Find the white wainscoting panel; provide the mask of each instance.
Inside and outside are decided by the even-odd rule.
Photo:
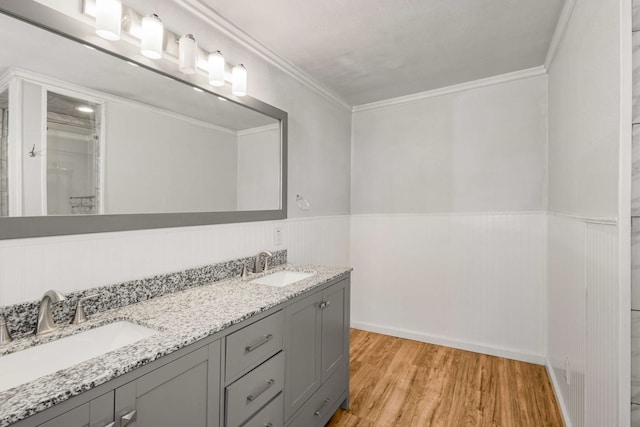
[[[263,249],[287,249],[290,262],[321,263],[348,265],[349,245],[349,216],[308,218],[303,220],[273,221],[123,232],[0,241],[0,306],[38,299],[48,289],[56,289],[62,292],[70,292],[184,269],[252,255]],[[283,243],[275,246],[274,231],[276,226],[282,227]]]
[[[586,224],[585,237],[585,253],[587,294],[586,307],[587,334],[586,338],[585,417],[586,425],[595,427],[618,424],[619,350],[619,327],[620,311],[619,307],[618,240],[617,227],[599,224]]]
[[[573,426],[613,426],[618,424],[618,342],[619,302],[617,226],[613,224],[601,224],[578,218],[551,214],[549,218],[548,249],[549,294],[548,311],[548,358],[555,378],[554,386],[568,425]],[[568,369],[568,382],[565,373]]]
[[[388,215],[353,215],[351,226],[351,260],[354,268],[352,283],[352,325],[358,328],[542,364],[545,358],[546,292],[546,214],[542,212],[531,213]]]
[[[584,381],[586,360],[586,294],[584,257],[584,232],[586,223],[552,215],[549,217],[548,240],[548,271],[549,275],[548,296],[548,358],[555,377],[556,394],[560,401],[560,406],[566,410],[564,414],[567,424],[577,427],[584,425]],[[568,369],[568,381],[565,373]]]
[[[284,240],[288,249],[288,261],[297,264],[312,264],[350,266],[350,216],[345,214],[340,216],[332,216],[292,219],[287,220],[287,228]]]

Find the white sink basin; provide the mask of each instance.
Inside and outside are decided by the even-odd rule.
[[[279,287],[283,287],[313,276],[315,273],[302,272],[284,271],[280,271],[250,281],[249,283],[265,285]]]
[[[0,392],[77,364],[121,347],[154,335],[157,331],[126,321],[120,321],[46,343],[0,357]]]

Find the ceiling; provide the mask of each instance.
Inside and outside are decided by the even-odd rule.
[[[322,1],[304,0],[200,0],[222,16],[352,105],[358,105],[411,94],[542,65],[565,0],[326,0]]]

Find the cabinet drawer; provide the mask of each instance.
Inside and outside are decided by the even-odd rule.
[[[241,374],[260,364],[269,357],[282,349],[283,343],[284,315],[282,311],[280,311],[248,326],[230,335],[226,339],[226,350],[225,377],[226,381],[232,380]]]
[[[283,395],[282,393],[273,400],[245,424],[242,427],[280,427],[284,425],[283,413],[284,405]]]
[[[235,427],[239,425],[260,409],[283,389],[284,379],[284,354],[281,352],[226,388],[226,414],[228,427]]]
[[[307,427],[323,425],[326,423],[332,414],[330,412],[338,402],[337,401],[347,388],[347,379],[346,364],[343,363],[329,379],[312,396],[303,406],[288,426],[289,427]]]

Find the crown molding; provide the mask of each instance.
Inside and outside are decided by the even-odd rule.
[[[280,124],[278,123],[274,123],[276,124],[271,124],[258,127],[251,128],[237,131],[237,136],[243,136],[260,133],[266,132],[274,130],[279,130],[280,128]]]
[[[462,83],[440,88],[413,94],[360,105],[353,107],[352,112],[357,112],[386,107],[399,104],[455,93],[502,83],[539,76],[546,74],[546,70],[544,66],[538,66],[522,70],[503,74],[481,79]]]
[[[187,11],[204,20],[210,25],[271,64],[275,66],[330,101],[346,109],[351,110],[352,106],[343,98],[329,90],[306,73],[260,42],[223,16],[204,2],[203,0],[178,0],[175,2]]]
[[[545,58],[544,65],[545,69],[549,70],[561,43],[576,2],[576,0],[565,0],[565,2],[556,26],[552,39]]]

